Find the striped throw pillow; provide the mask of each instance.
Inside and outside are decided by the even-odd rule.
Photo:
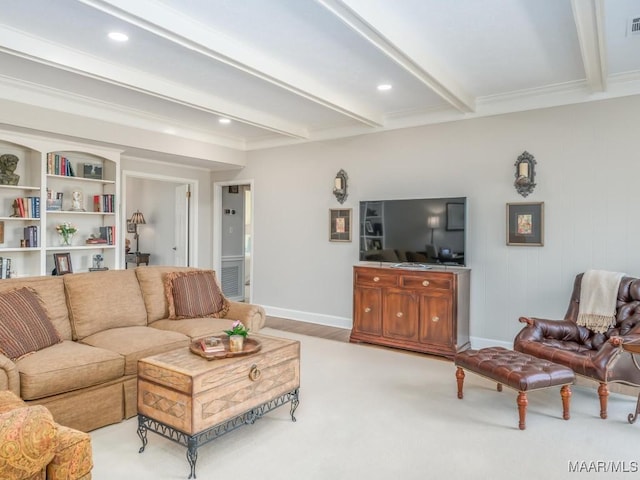
[[[61,338],[51,321],[38,296],[33,289],[26,287],[0,293],[0,352],[12,360],[16,360],[28,354],[61,342]]]
[[[217,282],[215,272],[211,270],[198,270],[196,271],[182,271],[168,273],[165,278],[165,292],[169,308],[169,319],[177,319],[207,317],[221,318],[226,315],[229,309],[229,302],[224,296]]]

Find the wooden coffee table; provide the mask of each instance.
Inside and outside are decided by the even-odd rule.
[[[151,431],[187,447],[187,457],[190,467],[189,478],[196,478],[195,470],[198,448],[220,436],[241,426],[255,421],[271,410],[290,402],[290,413],[292,421],[296,421],[294,414],[299,403],[300,367],[300,345],[298,341],[261,335],[250,336],[261,343],[261,349],[253,354],[215,360],[209,360],[193,353],[187,347],[141,359],[138,364],[138,434],[142,442],[141,454],[147,445],[147,431]]]

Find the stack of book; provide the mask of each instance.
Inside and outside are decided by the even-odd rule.
[[[205,338],[200,340],[200,346],[205,353],[212,353],[221,352],[225,351],[225,347],[222,341],[215,337]]]
[[[64,176],[69,176],[76,177],[75,172],[72,163],[68,158],[61,155],[52,153],[47,153],[47,174],[59,175]]]
[[[40,197],[20,197],[15,199],[14,204],[15,215],[22,218],[40,218]]]
[[[99,226],[100,232],[100,238],[105,239],[107,244],[109,245],[113,245],[114,240],[115,236],[115,227],[113,226],[101,226],[100,228]]]
[[[39,247],[39,235],[38,226],[32,225],[30,226],[24,227],[23,234],[25,242],[26,247]]]

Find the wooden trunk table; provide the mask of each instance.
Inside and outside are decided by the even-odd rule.
[[[209,360],[193,353],[187,347],[141,359],[138,364],[138,434],[142,442],[141,453],[145,450],[149,430],[187,447],[187,457],[190,467],[190,478],[196,478],[195,471],[198,447],[244,424],[250,424],[271,410],[290,402],[290,413],[292,421],[296,420],[294,414],[299,402],[298,396],[300,381],[300,345],[298,341],[261,335],[252,335],[261,345],[261,349],[256,353],[223,359]]]

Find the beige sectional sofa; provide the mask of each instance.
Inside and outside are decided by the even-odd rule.
[[[172,272],[196,269],[174,267],[143,266],[133,269],[71,274],[58,277],[36,277],[5,280],[0,281],[0,293],[28,285],[36,292],[63,341],[12,361],[0,353],[0,390],[10,390],[30,404],[45,405],[58,423],[84,431],[89,431],[136,415],[136,379],[137,363],[140,358],[186,346],[195,338],[221,333],[236,320],[242,321],[253,333],[264,327],[265,313],[260,306],[230,301],[230,309],[224,318],[189,318],[178,320],[169,320],[169,308],[164,283],[166,275]]]

